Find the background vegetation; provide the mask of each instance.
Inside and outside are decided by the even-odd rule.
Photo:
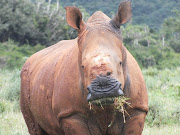
[[[20,69],[29,56],[36,52],[61,40],[75,38],[77,35],[76,31],[68,26],[65,19],[65,9],[61,6],[68,5],[77,5],[83,13],[84,21],[96,10],[101,10],[108,15],[112,17],[116,11],[120,0],[80,0],[61,0],[59,4],[59,0],[1,0],[0,3],[0,135],[24,135],[28,134],[26,126],[19,107],[20,83]],[[154,0],[150,1],[146,0],[132,0],[133,14],[133,19],[127,24],[121,27],[124,43],[127,48],[134,56],[143,70],[143,72],[148,90],[149,100],[149,113],[146,119],[145,129],[143,132],[144,135],[157,135],[162,134],[167,135],[171,134],[175,135],[179,135],[180,131],[180,47],[180,2],[177,0]]]
[[[173,13],[171,11],[174,9],[180,9],[180,2],[177,0],[131,0],[132,2],[133,22],[133,24],[137,25],[142,24],[147,24],[149,27],[159,29],[164,19],[168,17],[173,15]],[[98,10],[102,11],[110,17],[113,17],[117,10],[119,3],[124,0],[120,0],[77,0],[60,0],[60,2],[64,5],[62,6],[67,6],[71,5],[80,6],[80,5],[84,7],[89,14],[93,14],[94,12]],[[57,0],[52,0],[52,2],[55,2]],[[47,1],[49,0],[45,0]]]

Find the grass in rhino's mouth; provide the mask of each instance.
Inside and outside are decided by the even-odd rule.
[[[130,116],[126,110],[125,107],[125,105],[127,105],[132,108],[130,104],[132,104],[127,101],[128,100],[130,99],[123,96],[119,96],[119,97],[110,98],[106,98],[94,100],[89,102],[90,110],[91,110],[93,109],[92,104],[94,104],[101,107],[103,109],[105,108],[102,106],[112,105],[112,104],[114,105],[114,109],[122,113],[123,115],[124,123],[126,122],[125,119],[125,114],[127,114],[130,118]]]
[[[127,101],[128,100],[130,99],[123,96],[119,96],[121,97],[117,97],[115,100],[114,105],[115,109],[122,113],[123,114],[124,124],[126,122],[125,119],[125,112],[130,118],[130,116],[126,110],[125,107],[125,105],[127,105],[132,108],[130,104],[132,104]]]

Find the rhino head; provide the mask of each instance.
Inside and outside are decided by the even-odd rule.
[[[79,66],[81,74],[81,78],[84,86],[87,92],[87,100],[95,104],[97,103],[96,101],[100,100],[102,104],[113,104],[113,98],[124,95],[123,90],[126,77],[126,50],[122,42],[122,37],[120,27],[121,25],[126,23],[131,17],[131,0],[126,0],[128,1],[121,2],[119,6],[118,10],[114,18],[112,20],[103,13],[99,11],[94,13],[88,20],[86,23],[83,21],[81,12],[78,8],[74,7],[66,7],[67,15],[66,13],[67,22],[69,25],[78,31],[78,35],[79,59]]]

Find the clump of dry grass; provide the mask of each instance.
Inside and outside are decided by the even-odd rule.
[[[104,110],[103,104],[100,102],[104,100],[106,101],[107,100],[112,101],[113,104],[114,102],[114,106],[115,110],[116,110],[122,113],[123,114],[124,122],[125,123],[126,122],[125,119],[125,114],[127,114],[130,118],[130,116],[126,110],[125,107],[125,105],[127,105],[132,108],[130,105],[132,103],[127,102],[129,101],[126,101],[130,99],[123,96],[118,96],[120,97],[108,98],[103,99],[99,100],[96,100],[92,102],[89,102],[89,104],[90,110],[94,110],[95,111],[92,106],[92,104],[94,104],[98,105]],[[105,106],[107,105],[106,103]]]
[[[123,114],[124,122],[125,123],[126,122],[125,119],[125,112],[130,118],[130,116],[126,110],[125,107],[125,105],[127,105],[132,108],[130,105],[132,103],[127,102],[129,101],[126,101],[130,99],[123,96],[121,96],[116,98],[115,99],[114,106],[116,110],[117,110]]]

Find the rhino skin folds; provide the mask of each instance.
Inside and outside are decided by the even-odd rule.
[[[74,7],[66,7],[67,14],[66,15],[67,23],[72,27],[78,31],[78,38],[71,40],[67,40],[61,41],[56,44],[51,46],[36,53],[29,58],[24,65],[21,72],[21,89],[20,104],[22,112],[30,134],[33,135],[141,135],[144,125],[145,117],[148,111],[148,98],[144,79],[141,71],[137,63],[133,57],[125,47],[122,42],[120,26],[128,21],[131,17],[131,1],[128,0],[120,3],[118,10],[114,18],[112,20],[103,13],[99,11],[95,12],[86,22],[83,21],[82,14],[78,8]],[[124,123],[123,114],[114,109],[114,103],[112,102],[108,105],[103,105],[103,108],[95,104],[90,107],[88,101],[104,98],[107,99],[115,98],[121,94],[130,99],[127,101],[131,104],[132,108],[128,106],[124,106],[131,117],[126,114],[126,123]],[[118,84],[112,84],[113,81]],[[88,94],[93,97],[89,98]],[[96,78],[99,76],[98,81]],[[88,90],[88,85],[90,89]]]

